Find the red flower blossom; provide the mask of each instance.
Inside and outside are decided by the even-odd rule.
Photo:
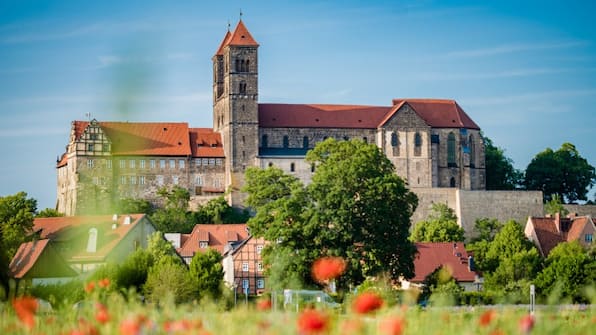
[[[85,285],[85,290],[87,293],[91,293],[95,288],[95,282],[90,282]]]
[[[492,310],[489,309],[482,314],[479,319],[479,325],[483,327],[485,327],[489,325],[496,315],[496,311]]]
[[[125,319],[120,323],[119,330],[121,335],[136,335],[140,334],[142,326],[141,324],[142,320],[140,318],[136,317],[132,318],[130,317],[126,319]]]
[[[21,297],[13,300],[12,303],[14,309],[19,319],[28,329],[32,329],[35,324],[35,314],[38,307],[38,303],[36,299],[32,297]]]
[[[490,334],[491,335],[505,335],[505,334],[502,330],[498,329],[493,330]]]
[[[178,320],[174,321],[166,322],[164,324],[164,330],[168,333],[187,333],[193,329],[193,324],[191,321],[187,320]]]
[[[346,263],[342,258],[338,257],[324,257],[315,261],[312,266],[312,275],[314,279],[318,282],[325,282],[326,280],[333,279],[340,276],[344,272],[346,268]]]
[[[535,322],[533,315],[529,314],[526,315],[520,319],[519,324],[519,328],[521,332],[525,334],[529,334],[532,330],[534,326]]]
[[[109,278],[105,278],[98,281],[98,283],[99,287],[104,288],[108,288],[110,286],[110,282],[111,283]]]
[[[357,296],[352,305],[352,309],[357,313],[364,314],[375,311],[382,307],[383,303],[383,299],[375,293],[371,292],[365,292]]]
[[[267,311],[271,309],[272,305],[271,300],[269,299],[260,299],[256,304],[256,306],[257,310],[262,311]]]
[[[312,309],[306,309],[298,316],[297,323],[298,333],[302,335],[314,334],[318,334],[322,333],[326,331],[328,325],[328,321],[327,316],[316,310]]]
[[[106,323],[110,320],[110,316],[107,309],[103,304],[99,303],[96,304],[97,311],[95,315],[95,318],[99,323],[104,324]]]
[[[341,334],[358,334],[363,332],[364,330],[364,325],[361,320],[357,319],[347,319],[342,322],[341,327]]]
[[[380,325],[380,330],[383,334],[392,335],[400,335],[402,334],[405,327],[405,321],[400,317],[392,317],[382,321]]]

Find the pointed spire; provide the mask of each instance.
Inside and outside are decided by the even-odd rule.
[[[231,33],[229,29],[230,26],[228,22],[228,29],[224,37],[217,50],[215,54],[215,56],[218,56],[223,55],[223,50],[224,48],[228,43],[231,36]]]
[[[237,25],[234,31],[225,45],[244,46],[260,46],[254,39],[244,24],[242,20],[240,20]]]

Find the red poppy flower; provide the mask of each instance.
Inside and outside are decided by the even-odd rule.
[[[81,317],[78,321],[79,325],[78,329],[73,331],[74,332],[78,332],[79,334],[88,335],[99,335],[99,331],[96,327],[86,320],[82,318]]]
[[[306,309],[298,316],[297,323],[298,333],[306,335],[313,334],[319,334],[325,332],[328,325],[328,321],[327,316],[316,310],[312,309]]]
[[[342,258],[338,257],[324,257],[317,260],[313,263],[312,270],[312,275],[314,279],[318,282],[323,282],[327,280],[337,278],[345,271],[346,267],[346,263]]]
[[[38,303],[36,299],[32,297],[21,297],[13,300],[12,303],[14,309],[19,319],[28,329],[32,329],[35,324],[35,314],[38,307]]]
[[[521,332],[525,334],[529,334],[532,330],[534,326],[535,322],[533,315],[529,314],[521,318],[519,322],[519,328]]]
[[[137,317],[133,317],[135,318],[128,317],[130,318],[125,319],[120,323],[119,330],[121,335],[136,335],[140,334],[141,330],[141,320]]]
[[[96,304],[97,311],[95,315],[95,318],[99,323],[104,324],[106,323],[110,320],[110,316],[106,307],[106,306],[100,303]]]
[[[364,330],[364,325],[361,320],[357,319],[347,319],[342,322],[341,327],[341,334],[358,334],[363,332]]]
[[[99,287],[104,288],[108,288],[110,286],[110,282],[111,283],[109,278],[105,278],[98,281],[98,283]]]
[[[398,317],[392,317],[382,321],[380,325],[380,329],[383,334],[392,335],[400,335],[402,334],[405,327],[405,322],[402,318]]]
[[[383,303],[383,299],[377,294],[372,292],[365,292],[357,296],[352,305],[353,310],[357,313],[362,314],[373,312],[377,310],[382,307]]]
[[[85,290],[87,293],[91,293],[95,288],[95,282],[90,282],[85,285]]]
[[[187,320],[175,320],[177,321],[172,321],[164,323],[164,330],[169,333],[186,333],[192,330],[193,329],[193,325],[191,321]]]
[[[491,310],[489,309],[482,314],[479,319],[479,325],[483,327],[485,327],[489,325],[494,318],[496,314],[497,313],[493,310]]]
[[[256,304],[256,306],[257,310],[262,311],[267,311],[271,309],[272,305],[271,300],[269,299],[260,299]]]

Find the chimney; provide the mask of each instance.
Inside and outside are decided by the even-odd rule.
[[[561,232],[561,223],[560,214],[558,211],[555,215],[555,225],[558,232]]]

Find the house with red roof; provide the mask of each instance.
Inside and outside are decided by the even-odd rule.
[[[36,239],[21,245],[9,265],[9,271],[12,278],[23,280],[31,280],[33,284],[51,283],[69,280],[76,277],[85,276],[100,266],[110,262],[120,263],[131,253],[138,248],[146,248],[148,237],[157,230],[145,214],[132,214],[120,216],[81,216],[38,218],[34,220],[33,232]]]
[[[249,235],[249,237],[226,251],[223,256],[224,280],[229,287],[234,289],[236,293],[249,295],[260,294],[264,292],[266,288],[266,281],[264,265],[262,257],[262,252],[267,242],[262,238],[257,238]]]
[[[560,243],[566,242],[577,241],[582,245],[587,248],[594,244],[593,240],[596,229],[596,220],[589,215],[585,216],[577,216],[573,214],[562,218],[558,212],[556,215],[545,217],[529,217],[524,230],[526,237],[536,245],[543,257],[547,257],[551,250]]]
[[[228,201],[234,206],[242,206],[245,198],[241,191],[246,167],[263,167],[276,166],[308,183],[316,168],[304,160],[306,152],[325,139],[348,140],[356,139],[377,145],[394,164],[397,174],[406,180],[411,189],[446,188],[469,190],[485,190],[485,160],[480,128],[455,100],[447,99],[393,99],[385,106],[312,103],[292,104],[259,102],[259,73],[258,44],[241,19],[234,30],[226,32],[213,57],[213,128],[189,128],[188,123],[154,122],[73,121],[67,150],[58,161],[58,210],[69,215],[92,212],[106,208],[106,204],[128,197],[141,198],[157,202],[156,192],[160,187],[178,185],[189,190],[196,202],[207,201],[208,197],[226,194]]]
[[[455,280],[461,286],[467,291],[475,291],[481,289],[481,280],[475,271],[473,259],[466,251],[465,246],[462,242],[419,242],[415,243],[417,251],[414,261],[414,266],[415,276],[411,279],[401,281],[402,289],[409,289],[415,287],[421,287],[426,277],[440,267],[448,271]]]

